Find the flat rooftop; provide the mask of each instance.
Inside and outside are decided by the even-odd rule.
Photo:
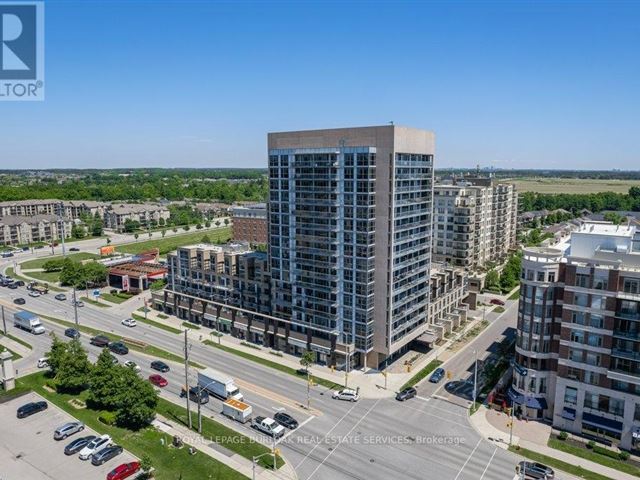
[[[636,231],[636,227],[632,225],[618,225],[608,222],[585,222],[573,233],[600,235],[611,235],[632,238]]]

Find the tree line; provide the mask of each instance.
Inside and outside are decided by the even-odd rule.
[[[525,192],[520,194],[519,201],[522,211],[550,210],[561,209],[576,213],[583,209],[596,213],[604,210],[627,211],[640,211],[640,187],[630,187],[628,194],[624,194],[611,192],[603,192],[583,194],[544,194],[533,192]]]

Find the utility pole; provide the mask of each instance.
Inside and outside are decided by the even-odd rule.
[[[4,306],[1,306],[1,308],[3,327],[4,335],[7,335],[7,328],[6,323]]]
[[[310,371],[309,366],[307,366],[307,409],[310,410],[310,385],[311,387]]]
[[[197,403],[198,427],[198,433],[202,434],[202,423],[201,406],[202,392],[203,388],[199,384],[198,393]],[[189,392],[187,392],[187,397],[189,394]]]
[[[73,298],[74,312],[75,324],[77,328],[79,324],[78,315],[78,309],[76,295],[76,289],[74,285],[73,290]]]
[[[477,354],[477,350],[474,350],[475,359],[474,366],[474,378],[473,395],[472,402],[473,402],[472,409],[474,405],[475,405],[477,392],[477,361],[478,363]]]
[[[514,413],[515,407],[515,402],[512,402],[511,415],[510,429],[509,446],[511,446],[512,445],[513,431]]]
[[[59,207],[59,212],[58,219],[60,226],[62,251],[63,257],[66,256],[65,238],[66,232],[65,234],[64,216],[63,218],[64,210],[64,206],[63,202],[60,202]],[[52,238],[52,246],[54,242]]]
[[[192,429],[192,420],[190,411],[189,378],[189,349],[187,333],[188,335],[188,329],[184,329],[184,342],[185,374],[186,403],[187,409],[188,421],[188,425],[189,429]]]

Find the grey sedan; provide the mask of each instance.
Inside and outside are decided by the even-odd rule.
[[[69,422],[62,425],[55,430],[54,435],[54,440],[61,440],[65,439],[70,436],[83,430],[85,426],[82,422]]]

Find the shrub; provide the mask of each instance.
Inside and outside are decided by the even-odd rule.
[[[587,443],[587,448],[592,449],[596,446],[595,441],[591,440]]]
[[[558,435],[557,437],[558,439],[563,441],[567,439],[568,437],[568,433],[565,431],[561,431]]]
[[[101,412],[98,418],[99,421],[104,424],[107,425],[111,426],[115,424],[116,420],[116,414],[113,412]]]
[[[620,451],[618,457],[619,455],[619,459],[623,461],[627,461],[630,457],[630,456],[629,452],[624,451]]]

